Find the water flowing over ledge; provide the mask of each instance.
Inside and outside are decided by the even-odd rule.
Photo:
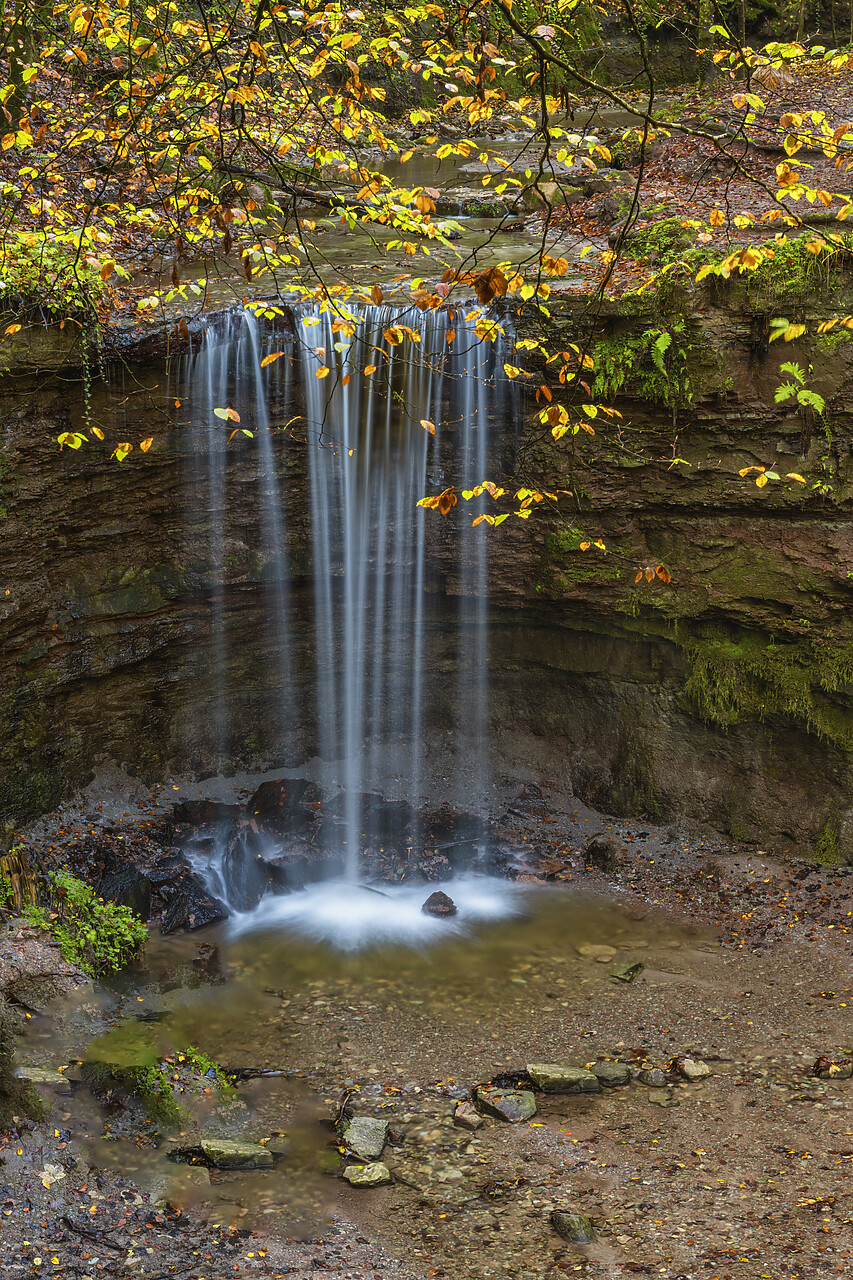
[[[425,789],[423,742],[429,712],[424,656],[435,523],[416,503],[438,487],[472,488],[488,477],[492,424],[500,414],[502,431],[518,412],[517,397],[499,373],[512,348],[509,324],[493,343],[476,335],[474,315],[451,309],[428,313],[385,305],[362,308],[355,328],[334,312],[304,306],[291,313],[287,325],[265,323],[250,307],[208,325],[200,350],[182,359],[175,383],[197,420],[207,417],[207,430],[196,433],[188,472],[187,511],[206,507],[212,670],[201,675],[213,685],[211,734],[220,763],[229,759],[232,710],[241,693],[228,678],[232,663],[228,593],[234,488],[246,482],[229,462],[228,450],[254,451],[258,473],[256,517],[264,546],[266,652],[274,669],[265,676],[277,693],[264,712],[285,734],[290,721],[311,719],[319,756],[339,762],[343,798],[339,822],[327,850],[331,875],[342,865],[348,884],[359,883],[362,851],[382,838],[372,819],[374,793],[382,784],[388,743],[395,753],[394,785],[416,808]],[[441,716],[453,722],[454,750],[466,760],[470,791],[466,808],[478,813],[488,782],[488,526],[472,524],[482,505],[472,502],[459,521],[456,555],[459,584],[455,645],[456,687],[447,687]],[[313,688],[306,689],[294,672],[295,632],[305,623],[294,618],[291,527],[306,516],[297,508],[288,478],[292,443],[304,445],[309,509]],[[233,906],[226,847],[220,845],[205,874],[210,888]],[[381,340],[396,325],[407,326],[410,338],[393,344]],[[419,841],[415,818],[409,842]]]

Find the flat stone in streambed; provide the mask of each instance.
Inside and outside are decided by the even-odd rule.
[[[342,1137],[347,1149],[358,1158],[369,1161],[377,1160],[381,1155],[388,1137],[389,1126],[388,1121],[364,1115],[354,1117],[344,1128]]]
[[[353,1165],[346,1167],[343,1171],[343,1178],[354,1187],[367,1188],[389,1184],[392,1180],[390,1171],[384,1163],[378,1162],[374,1162],[361,1166]]]
[[[49,1069],[37,1067],[21,1066],[16,1073],[17,1077],[33,1085],[46,1086],[61,1094],[69,1094],[71,1090],[70,1082],[62,1073]]]
[[[537,1088],[546,1093],[596,1093],[600,1091],[599,1079],[593,1072],[585,1068],[559,1064],[528,1064],[527,1071]]]
[[[222,1139],[204,1138],[201,1143],[202,1150],[205,1156],[216,1168],[233,1169],[270,1168],[273,1164],[273,1155],[265,1146],[253,1143]]]
[[[591,1220],[585,1215],[554,1210],[551,1214],[550,1220],[553,1227],[561,1237],[571,1243],[580,1244],[592,1243],[595,1239],[595,1234]]]
[[[610,1087],[630,1084],[631,1076],[630,1068],[625,1064],[614,1062],[602,1062],[593,1064],[590,1069],[602,1086]]]
[[[527,1090],[498,1088],[480,1085],[475,1092],[475,1100],[477,1108],[486,1114],[510,1123],[521,1123],[530,1119],[536,1114],[537,1109],[533,1093]]]

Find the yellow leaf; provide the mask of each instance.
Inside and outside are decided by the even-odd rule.
[[[269,354],[264,357],[261,362],[261,368],[266,367],[283,356],[285,354],[282,350]]]
[[[123,461],[133,448],[132,442],[120,442],[111,456],[116,458],[119,462]]]
[[[588,540],[580,543],[580,548],[582,551],[586,551],[590,548],[591,544]]]
[[[10,324],[5,330],[5,335],[7,336],[12,335],[20,331],[22,327],[20,324]]]
[[[428,420],[422,419],[420,425],[432,435],[436,435],[435,434],[436,429],[434,423]]]
[[[364,369],[364,375],[369,376],[376,372],[376,365],[367,365]]]
[[[320,379],[324,378],[328,376],[330,372],[330,368],[327,366],[320,366],[315,372],[316,378]]]
[[[797,473],[787,473],[786,478],[796,481],[802,484],[806,484],[806,479]]]
[[[154,441],[154,437],[150,437],[140,442],[139,447],[142,452],[147,452],[150,448]]]
[[[768,481],[767,476],[763,473],[758,475],[755,482],[757,487],[762,488],[767,485]]]
[[[104,440],[104,434],[102,430],[96,426],[92,426],[91,429],[92,433],[100,440]]]
[[[719,227],[723,225],[725,221],[725,215],[720,209],[713,209],[709,216],[709,222],[711,226]]]
[[[8,151],[15,145],[15,133],[8,133],[3,136],[1,144],[3,151]]]
[[[784,340],[787,343],[795,339],[805,333],[806,328],[805,324],[791,324],[783,334]]]
[[[594,545],[600,549],[605,550],[607,549],[602,539],[598,538],[595,542]]]

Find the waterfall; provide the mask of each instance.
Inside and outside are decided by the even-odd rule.
[[[488,343],[476,336],[474,315],[457,308],[429,312],[389,305],[361,307],[354,327],[333,311],[305,305],[294,309],[288,333],[245,310],[207,329],[201,350],[185,363],[185,395],[204,400],[207,427],[203,453],[192,474],[197,499],[209,508],[208,570],[215,686],[212,732],[219,761],[227,756],[234,691],[227,688],[228,648],[225,604],[229,567],[229,505],[241,468],[257,469],[259,509],[256,514],[270,594],[267,617],[280,697],[265,713],[285,727],[293,717],[315,725],[314,740],[322,760],[335,762],[342,791],[330,851],[343,856],[349,878],[358,879],[362,852],[371,839],[371,793],[387,781],[389,752],[393,757],[393,789],[417,809],[426,788],[425,740],[432,722],[452,735],[459,756],[460,802],[470,812],[482,811],[488,791],[488,564],[491,536],[487,524],[471,524],[490,499],[462,501],[447,518],[417,506],[420,497],[453,484],[459,492],[489,478],[491,426],[499,413],[510,426],[518,408],[501,368],[510,355],[512,334]],[[291,491],[284,451],[298,449],[306,470],[311,570],[313,680],[296,680],[292,668],[294,621],[287,510],[297,500]],[[446,621],[448,604],[457,611],[455,662],[459,676],[440,685],[440,698],[428,703],[438,685],[424,655],[437,608]],[[228,437],[234,430],[253,432],[252,440],[240,439],[239,460],[229,455]],[[400,324],[411,329],[411,336],[390,344],[386,334]],[[216,408],[239,412],[239,427],[214,413]],[[415,818],[408,838],[417,839]]]

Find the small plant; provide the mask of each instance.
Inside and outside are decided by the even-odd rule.
[[[776,388],[774,399],[776,404],[782,404],[794,399],[799,408],[807,412],[810,410],[822,417],[826,408],[824,398],[806,385],[807,374],[800,365],[794,362],[786,362],[781,365],[780,372],[789,375],[789,381],[781,384]],[[809,375],[812,371],[811,364],[808,370]]]
[[[147,936],[147,929],[130,908],[100,899],[89,886],[66,871],[47,874],[46,889],[47,905],[26,906],[23,913],[30,922],[52,934],[59,943],[64,958],[93,977],[105,975],[122,969],[138,954]]]

